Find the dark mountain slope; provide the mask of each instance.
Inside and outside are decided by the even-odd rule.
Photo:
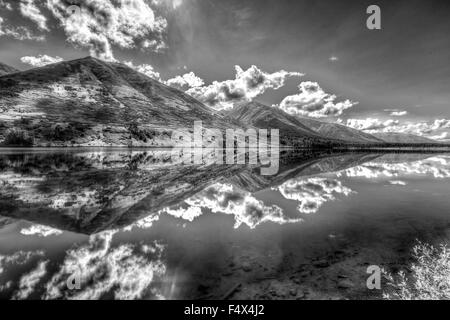
[[[280,129],[280,136],[285,143],[289,145],[317,145],[343,142],[332,138],[325,138],[318,133],[314,131],[300,121],[297,117],[289,115],[289,114],[277,108],[267,106],[257,102],[252,102],[234,108],[226,113],[227,118],[242,122],[259,128],[270,129]]]
[[[323,122],[317,120],[304,118],[298,118],[300,122],[307,126],[324,137],[344,140],[351,143],[382,143],[384,140],[379,139],[372,135],[340,124]]]

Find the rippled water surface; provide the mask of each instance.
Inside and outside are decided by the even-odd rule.
[[[338,154],[311,152],[283,154],[278,175],[261,177],[259,168],[246,166],[192,166],[172,164],[169,150],[0,150],[0,299],[33,299],[74,298],[103,299],[344,299],[381,299],[383,290],[367,290],[366,283],[368,265],[379,265],[393,272],[407,268],[411,258],[411,249],[417,239],[434,244],[448,243],[450,238],[450,156],[446,154]]]

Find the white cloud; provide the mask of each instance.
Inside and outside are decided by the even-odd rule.
[[[166,29],[167,25],[167,21],[163,18],[156,15],[154,10],[150,6],[150,2],[145,0],[83,0],[79,1],[80,10],[78,14],[71,14],[67,9],[72,4],[62,0],[47,0],[47,7],[63,28],[67,36],[67,40],[73,44],[89,48],[93,56],[109,61],[115,61],[112,49],[112,45],[116,45],[122,48],[135,48],[138,43],[146,43],[144,40],[162,42],[162,36]]]
[[[348,177],[360,177],[368,179],[387,178],[391,179],[396,178],[421,175],[422,176],[431,176],[434,178],[450,178],[450,162],[447,157],[440,156],[436,157],[432,157],[427,159],[412,162],[390,163],[386,163],[386,161],[364,163],[363,165],[344,170],[343,173]]]
[[[316,213],[323,204],[329,201],[336,200],[336,195],[342,195],[346,196],[350,195],[353,191],[347,187],[343,186],[341,182],[335,179],[323,178],[315,177],[317,178],[303,178],[293,179],[286,182],[278,188],[279,191],[284,198],[297,201],[299,202],[298,209],[299,213],[308,214]]]
[[[439,131],[450,128],[450,120],[444,119],[438,119],[433,121],[411,122],[412,121],[401,122],[398,120],[381,120],[377,118],[367,118],[365,119],[348,119],[344,124],[350,127],[370,133],[387,132],[393,132],[411,134],[431,138],[431,135],[435,134]]]
[[[409,113],[406,111],[393,111],[389,114],[392,116],[400,117],[403,116],[407,115]]]
[[[208,105],[216,109],[223,109],[232,108],[236,103],[250,102],[255,98],[262,94],[268,89],[278,89],[284,86],[286,78],[295,76],[298,77],[303,75],[297,72],[288,72],[283,70],[272,73],[267,73],[261,70],[254,65],[245,71],[239,66],[235,66],[236,72],[235,80],[228,80],[220,82],[216,81],[209,85],[189,89],[187,93]]]
[[[441,134],[433,136],[430,136],[429,138],[434,140],[447,142],[448,140],[449,142],[449,133],[447,132],[442,132]]]
[[[22,300],[27,299],[34,291],[36,286],[42,279],[47,273],[46,269],[47,267],[48,261],[42,261],[38,263],[36,268],[30,272],[22,276],[19,283],[19,289],[14,293],[13,299]]]
[[[388,182],[390,183],[389,184],[393,185],[406,186],[407,184],[406,182],[399,180],[392,180]]]
[[[193,197],[184,201],[189,205],[193,207],[204,208],[210,209],[212,213],[220,213],[233,215],[235,220],[235,228],[239,228],[243,223],[252,229],[265,222],[271,222],[281,224],[301,222],[303,220],[297,217],[291,218],[286,216],[281,208],[275,205],[270,206],[266,206],[262,201],[255,198],[248,192],[241,190],[234,186],[229,184],[221,184],[220,183],[211,186]],[[180,218],[184,218],[189,221],[199,216],[201,211],[194,209],[190,209],[185,212],[177,212]]]
[[[46,285],[47,292],[44,296],[45,299],[59,299],[94,300],[102,298],[105,294],[112,293],[116,299],[127,300],[151,297],[161,297],[160,293],[150,286],[165,274],[166,269],[161,259],[164,247],[158,244],[134,246],[130,245],[121,245],[114,247],[112,243],[112,238],[116,231],[107,231],[90,237],[89,243],[68,251],[66,256],[58,271]],[[73,275],[80,279],[81,290],[67,290],[67,279]]]
[[[125,61],[124,64],[133,69],[153,79],[158,81],[162,81],[161,78],[160,73],[156,71],[155,71],[153,66],[148,64],[136,65],[132,64],[134,63],[130,61]]]
[[[31,236],[45,237],[61,235],[63,232],[59,230],[49,227],[35,224],[27,228],[21,230],[20,233],[24,235]]]
[[[175,77],[166,81],[166,84],[177,89],[181,90],[186,91],[192,88],[195,88],[200,87],[204,85],[204,80],[196,76],[194,72],[190,72],[180,76]]]
[[[57,57],[53,57],[46,55],[40,55],[36,57],[32,56],[26,56],[21,58],[22,63],[30,65],[34,67],[39,67],[46,66],[46,65],[60,62],[64,60],[63,58],[56,56]]]
[[[23,16],[30,19],[31,20],[36,23],[37,26],[42,30],[49,31],[48,27],[47,26],[47,18],[42,14],[40,10],[37,6],[35,2],[35,0],[21,0],[20,3],[20,11]]]
[[[300,93],[295,95],[288,96],[282,101],[278,107],[290,114],[316,118],[342,115],[343,111],[356,105],[358,103],[348,100],[340,102],[336,102],[337,96],[327,93],[321,88],[317,82],[306,81],[299,84]]]
[[[27,40],[38,41],[40,42],[45,40],[45,36],[39,36],[35,35],[27,28],[23,26],[13,27],[7,26],[9,25],[5,25],[5,21],[1,16],[0,18],[0,37],[5,36],[6,36],[22,41]]]
[[[176,218],[182,219],[191,222],[202,215],[203,213],[201,207],[189,206],[188,208],[184,208],[182,207],[175,209],[171,208],[167,208],[162,211],[163,212]]]

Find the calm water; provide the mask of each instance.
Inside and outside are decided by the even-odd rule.
[[[450,156],[445,154],[331,154],[316,152],[283,155],[279,173],[274,176],[260,176],[258,168],[243,166],[184,166],[171,163],[169,151],[165,150],[0,150],[0,299],[86,298],[93,299],[374,299],[382,297],[382,290],[369,291],[366,287],[367,265],[379,265],[393,272],[407,269],[411,259],[411,249],[417,239],[433,244],[448,243],[450,239]]]

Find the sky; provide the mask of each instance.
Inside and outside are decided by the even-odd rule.
[[[293,115],[340,123],[369,132],[401,132],[421,135],[447,141],[450,137],[450,23],[450,2],[434,0],[354,0],[225,0],[0,0],[0,61],[22,70],[54,62],[79,58],[91,55],[106,60],[121,62],[160,81],[183,90],[215,109],[224,109],[252,101],[258,101],[283,110]],[[381,11],[381,30],[369,30],[366,25],[368,5],[377,5]],[[79,11],[68,10],[71,5],[78,5]]]

